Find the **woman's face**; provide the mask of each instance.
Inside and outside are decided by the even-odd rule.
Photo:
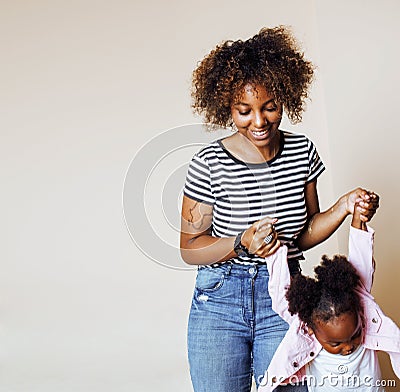
[[[320,320],[314,320],[315,329],[311,330],[315,335],[316,339],[320,342],[324,349],[330,353],[335,354],[348,355],[355,351],[357,347],[361,344],[362,336],[362,324],[360,318],[352,312],[347,312],[333,319],[328,322],[324,322]]]
[[[274,98],[263,86],[247,84],[244,88],[242,94],[240,94],[236,102],[231,105],[231,110],[232,118],[239,132],[246,137],[259,148],[268,146],[277,134],[282,116],[282,106],[275,102]]]

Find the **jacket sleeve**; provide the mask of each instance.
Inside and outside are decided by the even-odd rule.
[[[371,291],[375,266],[373,255],[374,229],[367,227],[369,231],[365,231],[350,227],[349,240],[349,248],[348,259],[356,269],[361,278],[361,282],[365,289],[369,292]]]
[[[287,288],[290,284],[290,274],[287,261],[287,247],[283,245],[277,251],[277,252],[265,259],[266,261],[269,274],[268,288],[272,303],[272,309],[282,317],[286,322],[290,323],[295,316],[291,315],[288,310],[288,302],[285,296]]]

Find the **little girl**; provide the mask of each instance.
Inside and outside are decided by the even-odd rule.
[[[309,392],[349,390],[366,391],[384,391],[377,355],[378,350],[385,351],[389,354],[394,371],[400,379],[400,331],[396,324],[382,312],[370,293],[374,272],[373,243],[374,231],[362,221],[356,204],[349,235],[349,261],[343,256],[335,256],[332,260],[324,256],[321,264],[315,268],[316,279],[297,274],[291,281],[286,261],[286,250],[283,246],[267,260],[270,279],[268,284],[274,310],[289,323],[290,327],[278,348],[260,383],[259,392],[273,391],[279,384],[307,384]],[[378,197],[371,193],[372,198]]]

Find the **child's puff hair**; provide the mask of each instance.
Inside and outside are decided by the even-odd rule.
[[[348,312],[360,313],[361,309],[361,305],[359,297],[355,289],[360,284],[360,278],[357,272],[351,263],[344,256],[336,255],[331,259],[323,255],[321,264],[313,269],[317,278],[314,279],[300,274],[294,277],[287,291],[286,296],[289,303],[289,311],[292,315],[297,314],[300,319],[308,325],[312,327],[314,326],[313,320],[319,320],[327,322],[333,318]]]

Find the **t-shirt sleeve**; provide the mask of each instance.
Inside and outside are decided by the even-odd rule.
[[[211,180],[210,169],[206,161],[197,155],[195,155],[189,164],[184,189],[184,195],[188,197],[197,201],[202,202],[213,205],[215,200],[211,187]]]
[[[308,148],[309,166],[309,172],[307,180],[307,183],[311,182],[317,179],[321,173],[325,170],[325,167],[320,157],[314,144],[309,140],[308,142],[309,144]]]

